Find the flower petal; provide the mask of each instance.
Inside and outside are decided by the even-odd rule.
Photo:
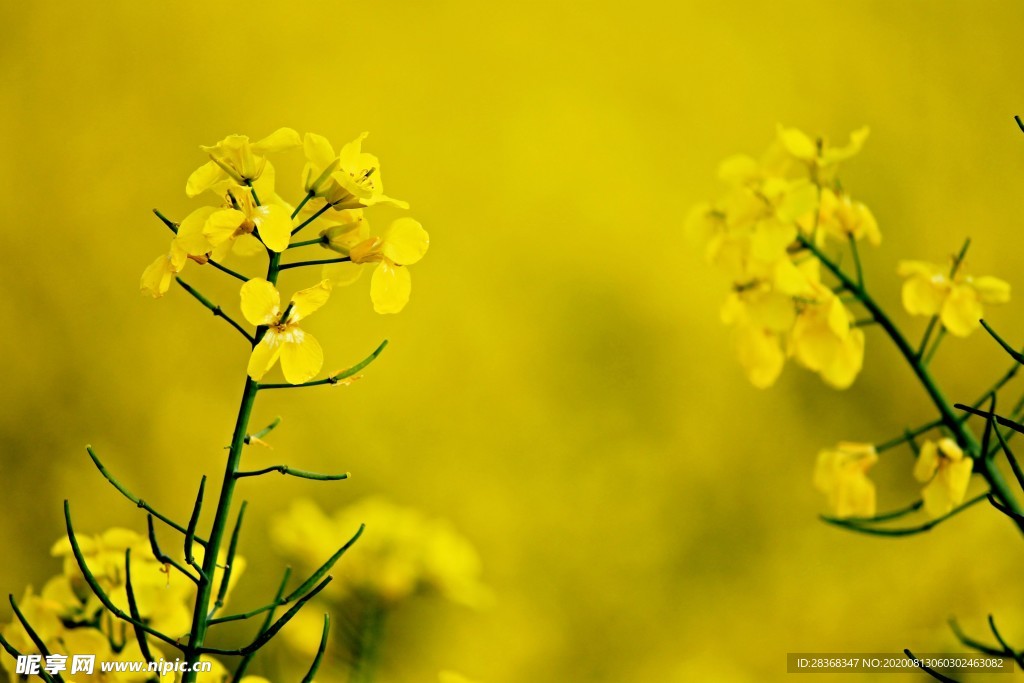
[[[321,369],[323,362],[323,351],[317,340],[311,335],[301,330],[293,330],[292,335],[298,338],[294,341],[287,341],[282,345],[281,356],[282,371],[287,382],[294,384],[300,384],[313,378]]]
[[[254,347],[250,357],[247,369],[248,375],[253,379],[259,381],[277,361],[282,352],[282,344],[280,340],[280,336],[275,330],[271,329],[266,334],[259,344]]]
[[[291,300],[293,307],[289,317],[289,322],[296,322],[307,317],[325,304],[329,297],[331,290],[331,282],[325,278],[318,284],[295,293]]]
[[[293,128],[282,127],[272,133],[266,137],[256,142],[251,145],[252,150],[258,153],[279,152],[295,147],[301,146],[302,141],[298,133]]]
[[[941,322],[950,333],[956,336],[965,337],[969,335],[980,326],[980,320],[983,316],[983,309],[977,293],[973,288],[965,285],[954,285],[943,303],[941,313]]]
[[[192,212],[181,222],[176,236],[176,240],[181,248],[189,254],[198,256],[207,254],[213,247],[204,232],[204,228],[210,216],[218,210],[215,206],[203,206]]]
[[[283,206],[271,204],[256,208],[253,217],[255,223],[259,231],[260,238],[267,247],[276,252],[282,252],[287,249],[290,240],[292,223],[289,211]]]
[[[194,197],[211,188],[228,177],[220,167],[214,161],[209,161],[194,171],[187,180],[186,189],[186,193],[189,198]]]
[[[222,209],[211,213],[203,228],[203,232],[210,244],[215,247],[232,239],[238,229],[246,220],[244,212],[235,209]]]
[[[329,280],[332,286],[346,286],[351,284],[358,280],[364,268],[364,264],[358,264],[350,262],[337,263],[325,265],[322,270],[322,278]]]
[[[278,322],[277,318],[280,314],[280,295],[276,288],[267,280],[260,278],[254,278],[243,284],[240,291],[242,312],[247,321],[254,325],[266,325]]]
[[[371,299],[374,305],[374,310],[380,314],[399,313],[407,303],[411,292],[411,279],[408,269],[390,264],[386,261],[381,261],[372,276],[370,290]]]
[[[418,221],[407,217],[396,219],[384,234],[381,249],[385,256],[398,265],[410,265],[419,261],[427,252],[429,245],[429,236]]]

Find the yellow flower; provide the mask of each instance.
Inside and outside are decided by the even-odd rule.
[[[926,484],[922,492],[925,510],[933,518],[941,516],[949,512],[964,499],[973,468],[973,462],[951,438],[943,438],[936,442],[929,440],[922,445],[914,469],[914,476],[917,481]]]
[[[783,369],[785,358],[783,350],[783,335],[789,332],[795,319],[795,308],[791,298],[773,290],[764,283],[731,293],[721,310],[721,319],[725,324],[734,325],[734,340],[740,363],[752,384],[759,388],[766,388],[774,384]]]
[[[863,330],[851,326],[852,315],[837,297],[825,287],[820,286],[816,300],[805,303],[800,311],[794,324],[790,341],[790,352],[804,366],[818,373],[828,384],[840,389],[849,387],[861,370],[863,363],[865,340]]]
[[[159,562],[153,556],[148,539],[130,530],[113,528],[97,536],[79,535],[78,540],[89,569],[116,606],[125,612],[129,611],[125,574],[125,551],[131,549],[132,586],[141,615],[153,627],[170,634],[187,634],[191,624],[195,585],[190,580]],[[89,587],[80,571],[67,538],[62,538],[54,544],[50,553],[65,560],[63,575],[50,579],[42,594],[54,603],[61,605],[61,617],[70,622],[90,624],[103,609],[102,604]],[[245,560],[236,555],[230,588],[245,569]],[[203,548],[197,545],[193,550],[197,561],[202,562]],[[217,585],[223,569],[219,568],[213,582]],[[178,561],[184,562],[183,554],[179,552]]]
[[[876,514],[876,493],[874,485],[867,476],[867,472],[879,459],[872,444],[841,442],[836,448],[823,450],[819,453],[814,474],[814,484],[817,489],[827,495],[829,505],[836,517],[842,518],[853,517],[870,517]]]
[[[913,315],[933,316],[938,315],[944,327],[953,335],[966,337],[980,326],[979,320],[983,317],[983,304],[1004,304],[1010,299],[1010,285],[1001,279],[989,276],[975,278],[964,274],[962,267],[957,269],[956,275],[950,278],[946,269],[930,263],[909,260],[900,262],[897,273],[906,279],[902,291],[902,298],[905,309]]]
[[[181,243],[175,238],[171,243],[170,253],[160,256],[145,269],[140,280],[140,288],[142,292],[156,298],[163,296],[168,290],[173,279],[184,267],[188,259],[188,253],[181,247]]]
[[[881,243],[881,235],[875,218],[867,206],[860,202],[856,202],[844,193],[837,193],[828,188],[822,188],[818,225],[821,230],[845,243],[851,237],[857,240],[866,239],[873,247]]]
[[[314,286],[295,293],[292,298],[286,320],[282,319],[281,298],[276,288],[267,280],[256,278],[248,281],[241,287],[241,308],[244,316],[252,325],[269,326],[260,343],[253,349],[248,366],[248,375],[255,380],[260,380],[279,358],[286,381],[292,384],[299,384],[309,380],[320,371],[323,361],[323,352],[317,340],[298,326],[299,321],[316,311],[327,301],[330,293],[330,283],[325,280]]]
[[[839,163],[856,155],[861,149],[870,132],[868,127],[863,127],[853,132],[847,145],[840,147],[829,146],[824,140],[814,140],[805,133],[795,128],[787,128],[779,124],[777,128],[777,139],[785,151],[794,158],[808,165],[812,174],[812,178],[820,182],[828,180]]]
[[[270,135],[254,143],[250,143],[249,138],[243,135],[230,135],[213,146],[201,146],[201,149],[209,154],[211,160],[192,173],[187,182],[186,193],[190,198],[212,189],[219,193],[233,182],[242,185],[257,180],[262,174],[267,164],[266,154],[280,151],[299,146],[301,142],[297,132],[289,128],[281,128]]]
[[[390,203],[403,208],[409,208],[406,202],[388,197],[383,192],[379,160],[373,155],[361,151],[361,143],[369,134],[364,132],[355,140],[345,145],[336,157],[329,141],[322,136],[307,133],[303,144],[307,160],[304,172],[304,187],[318,197],[322,197],[337,210],[359,208],[381,203]]]
[[[231,208],[224,208],[210,213],[203,227],[203,234],[213,249],[230,244],[241,237],[251,241],[254,231],[258,231],[259,238],[268,248],[278,253],[286,250],[291,237],[292,223],[290,212],[285,206],[278,204],[268,204],[258,205],[250,192],[246,189],[229,189],[228,193],[231,203]],[[252,252],[252,247],[247,247],[245,251]]]
[[[382,236],[367,238],[369,228],[365,221],[360,221],[351,227],[342,229],[331,237],[338,250],[347,249],[350,262],[326,265],[322,276],[337,285],[346,285],[358,278],[362,265],[377,262],[377,266],[372,276],[370,293],[376,313],[384,314],[400,312],[407,303],[411,292],[411,278],[406,267],[422,259],[429,247],[429,236],[418,221],[411,218],[401,218],[394,221]]]
[[[400,507],[380,499],[366,499],[343,509],[330,518],[314,503],[303,500],[295,501],[289,511],[271,524],[270,537],[280,550],[310,566],[317,566],[337,549],[338,539],[350,537],[362,522],[367,529],[339,564],[335,594],[369,594],[388,604],[393,604],[422,592],[438,592],[453,601],[476,607],[487,602],[489,593],[480,581],[480,560],[474,548],[445,521],[426,518],[415,510]]]

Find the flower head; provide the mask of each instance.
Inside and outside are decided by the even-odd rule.
[[[266,154],[281,151],[298,146],[302,143],[297,132],[290,128],[281,128],[268,136],[254,143],[250,142],[248,136],[231,134],[213,146],[201,146],[202,150],[208,153],[211,160],[192,173],[187,181],[186,193],[190,198],[212,189],[219,193],[232,184],[245,185],[257,180],[263,173],[267,165]]]
[[[951,438],[943,438],[936,442],[929,440],[922,445],[914,468],[914,476],[917,481],[925,485],[922,494],[925,510],[929,516],[935,518],[946,514],[963,501],[973,469],[973,462]]]
[[[346,251],[351,261],[325,266],[323,276],[335,285],[346,285],[357,280],[363,265],[373,263],[377,264],[371,279],[370,293],[376,313],[399,313],[408,302],[411,291],[411,279],[407,267],[422,259],[429,247],[429,236],[418,221],[406,217],[395,220],[381,236],[369,237],[369,227],[365,220],[359,220],[351,224],[330,228],[322,234],[329,240],[328,246],[338,251]]]
[[[292,384],[299,384],[309,380],[320,371],[323,361],[323,353],[319,342],[310,334],[299,327],[298,323],[321,307],[329,297],[331,286],[327,280],[294,294],[286,312],[282,315],[280,294],[273,284],[262,278],[248,280],[241,288],[241,308],[244,316],[251,324],[268,327],[265,334],[253,350],[248,365],[248,373],[251,378],[258,381],[280,360],[285,379]]]
[[[487,601],[488,591],[480,582],[480,559],[472,545],[445,521],[427,518],[415,510],[401,507],[381,499],[366,499],[341,510],[331,518],[311,501],[295,501],[288,512],[273,523],[270,534],[273,541],[281,550],[311,566],[317,566],[334,551],[337,538],[351,535],[363,522],[367,530],[347,553],[337,583],[343,594],[369,595],[390,606],[419,593],[436,592],[456,602],[475,607]]]
[[[874,484],[867,476],[867,472],[878,460],[874,446],[870,444],[847,442],[840,442],[836,448],[823,450],[819,453],[814,474],[814,484],[817,489],[827,495],[830,508],[838,518],[874,516],[876,511],[876,493]]]
[[[1003,280],[992,276],[974,277],[964,274],[962,267],[956,267],[954,273],[937,265],[921,261],[908,260],[900,262],[897,273],[906,279],[902,291],[902,298],[905,309],[913,315],[938,316],[944,327],[952,334],[962,337],[968,336],[980,326],[980,320],[983,316],[983,304],[1004,304],[1010,299],[1010,285]]]
[[[362,151],[361,143],[369,134],[364,132],[355,140],[347,144],[335,155],[330,142],[322,136],[307,133],[303,145],[307,160],[304,176],[305,189],[317,197],[321,197],[336,209],[341,210],[365,207],[380,203],[390,203],[403,208],[408,208],[408,203],[385,196],[380,175],[380,163],[376,156]]]

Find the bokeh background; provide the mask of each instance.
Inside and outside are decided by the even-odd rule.
[[[864,123],[873,127],[866,149],[844,172],[845,186],[874,210],[886,239],[865,261],[870,285],[889,307],[899,305],[895,263],[906,256],[941,261],[971,236],[970,269],[1002,276],[1023,293],[1024,138],[1010,117],[1024,111],[1020,75],[1024,6],[1013,2],[555,2],[483,3],[429,0],[387,3],[4,3],[0,8],[0,171],[4,390],[0,414],[1,590],[18,594],[59,570],[47,550],[62,533],[61,499],[72,497],[83,530],[119,525],[141,529],[142,517],[94,472],[82,448],[88,442],[147,500],[186,518],[199,474],[219,475],[244,373],[245,353],[232,332],[178,290],[156,303],[137,294],[139,273],[166,245],[168,233],[149,212],[155,206],[177,220],[197,205],[182,192],[187,175],[205,159],[197,147],[236,131],[259,138],[283,124],[345,142],[367,129],[390,193],[406,199],[432,236],[431,252],[413,271],[413,300],[400,316],[373,315],[364,282],[339,294],[308,326],[327,348],[327,368],[345,368],[387,337],[392,346],[351,388],[270,393],[257,405],[256,423],[283,415],[272,452],[254,452],[250,462],[352,470],[354,479],[334,486],[279,479],[245,485],[251,516],[242,551],[251,563],[238,599],[251,605],[271,589],[282,561],[267,551],[267,521],[294,497],[308,494],[330,510],[375,493],[451,521],[478,547],[496,600],[489,610],[473,611],[425,597],[391,621],[381,680],[432,681],[446,667],[488,683],[594,681],[781,681],[787,652],[960,651],[944,625],[950,614],[984,637],[986,614],[995,612],[1009,640],[1024,644],[1023,540],[999,514],[981,507],[920,538],[889,540],[849,535],[816,521],[824,502],[809,484],[816,451],[841,439],[881,440],[930,415],[921,390],[882,336],[870,332],[865,370],[852,390],[837,393],[795,366],[769,391],[754,390],[744,378],[716,312],[728,286],[684,240],[682,225],[691,204],[717,194],[716,163],[731,152],[761,152],[779,121],[839,139]],[[935,367],[951,397],[971,400],[1006,364],[991,342],[979,336],[945,345]],[[883,510],[913,500],[909,454],[893,451],[876,470]],[[1024,337],[1019,299],[988,316],[1013,340]],[[233,285],[197,268],[191,280],[233,306]],[[300,158],[279,165],[280,191],[298,197]]]

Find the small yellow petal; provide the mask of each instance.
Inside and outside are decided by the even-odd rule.
[[[358,280],[364,268],[364,264],[358,264],[350,262],[344,262],[325,265],[322,270],[322,278],[330,281],[333,286],[346,286],[351,284]]]
[[[286,381],[292,384],[300,384],[313,378],[321,369],[323,362],[323,351],[317,340],[307,332],[300,330],[291,330],[294,341],[286,341],[282,344],[281,355],[281,365]]]
[[[207,254],[213,247],[204,232],[204,228],[210,216],[219,210],[215,207],[205,206],[197,209],[189,214],[180,224],[176,237],[180,247],[189,254],[199,256]]]
[[[331,282],[325,278],[318,284],[295,293],[291,300],[293,307],[289,317],[289,322],[296,322],[307,317],[325,304],[329,297],[331,290]]]
[[[278,322],[277,318],[280,314],[280,295],[276,288],[267,280],[259,278],[249,280],[243,284],[240,291],[242,312],[247,321],[254,325],[266,325]]]
[[[292,222],[289,211],[285,207],[273,204],[256,207],[253,217],[261,239],[266,246],[276,252],[282,252],[287,249],[291,236]]]
[[[398,313],[402,310],[408,301],[411,291],[411,278],[407,268],[394,266],[382,260],[372,275],[370,293],[374,306],[374,310],[380,314]]]
[[[256,345],[251,354],[247,369],[248,375],[253,379],[259,381],[277,361],[282,352],[282,344],[280,340],[280,335],[272,328],[266,334],[260,343]]]
[[[938,314],[941,309],[948,290],[948,281],[941,278],[929,277],[922,274],[910,276],[905,282],[902,289],[902,302],[907,312],[913,315],[923,315],[930,316]]]
[[[1010,284],[1001,279],[990,276],[984,276],[973,278],[971,284],[977,292],[982,302],[986,304],[1000,304],[1008,302],[1010,298]]]
[[[210,161],[200,167],[190,175],[187,181],[186,188],[186,193],[188,197],[194,197],[211,188],[218,183],[226,179],[227,176],[221,168],[214,162]]]
[[[385,256],[397,265],[410,265],[419,261],[427,252],[429,245],[429,236],[418,221],[407,217],[396,219],[384,234],[381,249]]]
[[[302,141],[298,134],[294,129],[283,127],[277,130],[266,137],[252,144],[252,150],[259,153],[276,152],[283,151],[292,148],[302,146]]]
[[[210,244],[215,247],[233,238],[237,230],[246,220],[245,214],[241,211],[236,209],[222,209],[211,213],[204,225],[203,232]]]
[[[983,315],[983,308],[976,291],[967,285],[954,285],[943,303],[941,311],[941,321],[943,325],[951,334],[964,338],[980,327],[980,321]]]

